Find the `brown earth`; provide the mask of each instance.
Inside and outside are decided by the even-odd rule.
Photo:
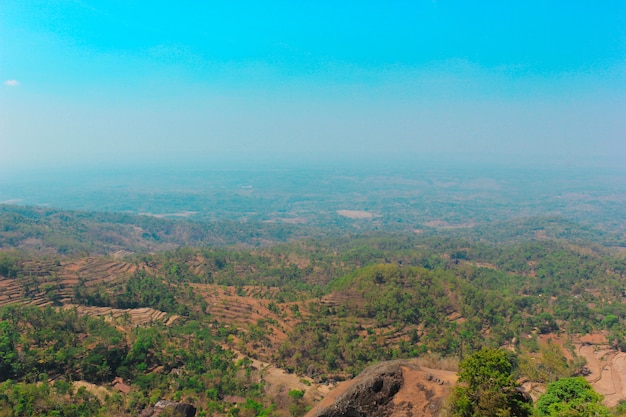
[[[76,309],[78,314],[88,316],[103,317],[105,321],[112,322],[116,320],[127,321],[123,324],[142,325],[160,321],[169,326],[180,317],[176,315],[169,315],[164,312],[150,308],[118,309],[107,307],[100,307],[86,306],[70,304],[65,304],[62,309]]]
[[[614,407],[626,399],[626,353],[617,350],[608,344],[607,337],[607,332],[597,332],[590,334],[572,336],[549,334],[540,336],[540,341],[558,344],[569,361],[573,358],[572,352],[564,346],[569,342],[573,347],[573,353],[586,360],[587,381],[591,384],[595,391],[604,396],[603,404],[609,407]],[[535,397],[546,390],[542,384],[526,383],[527,390]]]
[[[586,335],[575,343],[575,347],[577,355],[585,358],[587,362],[586,367],[590,373],[585,377],[597,392],[604,396],[604,404],[610,407],[614,407],[622,401],[626,400],[626,353],[617,350],[606,343],[606,335],[601,333],[597,333],[593,335]]]

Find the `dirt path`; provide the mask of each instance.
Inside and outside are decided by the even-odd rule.
[[[612,372],[615,383],[615,398],[608,398],[605,400],[612,404],[617,405],[626,398],[626,354],[623,352],[619,352],[613,357],[612,362]]]
[[[247,358],[252,361],[251,365],[260,371],[261,379],[265,381],[266,391],[273,395],[277,395],[281,393],[287,393],[292,390],[300,390],[305,392],[304,400],[313,403],[320,401],[323,398],[334,388],[334,385],[318,384],[308,377],[286,372],[285,370],[270,363],[250,358],[238,351],[230,347],[224,346],[224,348],[232,351],[237,355],[237,359]]]
[[[74,381],[73,384],[74,389],[77,390],[82,387],[95,396],[103,403],[104,403],[107,397],[111,395],[111,393],[108,389],[103,386],[96,385],[85,381]]]
[[[596,391],[604,396],[604,404],[610,407],[614,407],[622,401],[626,399],[626,353],[622,352],[618,352],[605,346],[591,345],[579,345],[577,351],[578,355],[585,358],[587,362],[587,367],[591,373],[587,377],[587,379]]]

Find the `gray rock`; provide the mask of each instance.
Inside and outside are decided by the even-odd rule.
[[[155,417],[160,416],[163,412],[167,410],[168,416],[177,417],[195,417],[196,412],[196,408],[190,404],[164,400],[159,400],[153,407],[149,407],[143,410],[139,415],[139,417]]]
[[[387,415],[385,406],[392,400],[395,395],[401,388],[404,382],[401,367],[399,362],[387,362],[369,368],[359,375],[358,381],[342,394],[337,399],[332,405],[320,410],[316,413],[316,417],[384,417]]]

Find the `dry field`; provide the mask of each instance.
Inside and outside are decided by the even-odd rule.
[[[378,216],[377,214],[365,211],[351,210],[336,210],[339,215],[353,219],[370,219]]]
[[[558,344],[569,361],[573,358],[573,353],[585,359],[587,369],[590,373],[586,376],[587,380],[597,392],[604,396],[604,404],[610,407],[614,407],[626,399],[626,353],[617,350],[608,344],[605,331],[596,333],[569,337],[565,335],[548,334],[540,336],[540,341]],[[542,384],[526,382],[525,387],[535,398],[546,390]],[[565,346],[568,342],[574,348],[572,352]]]

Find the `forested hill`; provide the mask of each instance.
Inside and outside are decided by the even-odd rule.
[[[283,224],[250,222],[245,224],[239,221],[203,222],[180,219],[166,219],[153,216],[106,212],[94,212],[74,211],[37,207],[26,207],[11,205],[0,205],[0,248],[14,248],[46,253],[73,254],[81,253],[108,254],[118,251],[148,252],[171,249],[181,246],[230,245],[243,244],[253,246],[284,241],[309,233],[308,229],[303,226],[297,228],[293,225]]]
[[[174,249],[183,246],[224,246],[243,245],[249,247],[264,246],[306,238],[358,236],[382,234],[403,234],[411,236],[463,238],[473,242],[502,243],[506,244],[534,240],[557,240],[580,244],[596,244],[602,246],[626,247],[626,235],[600,230],[588,225],[582,225],[560,217],[529,217],[456,228],[429,223],[402,226],[384,232],[362,220],[347,220],[336,214],[335,220],[321,226],[298,223],[246,221],[238,220],[209,221],[163,218],[153,216],[106,212],[94,212],[74,211],[40,207],[27,207],[12,205],[0,205],[0,248],[18,249],[34,253],[51,254],[112,254],[119,251],[144,253]]]

